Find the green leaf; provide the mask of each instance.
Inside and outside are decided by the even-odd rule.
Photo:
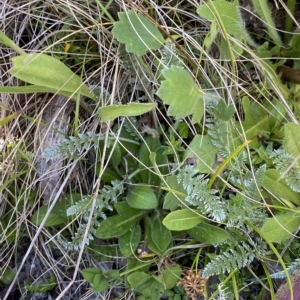
[[[103,273],[101,269],[99,268],[86,268],[82,270],[82,275],[85,280],[90,283],[93,283],[94,279],[94,277],[98,274],[102,275]]]
[[[174,265],[176,266],[165,266],[161,271],[161,275],[155,277],[155,279],[163,284],[164,288],[168,290],[171,289],[176,286],[180,278],[182,271],[181,267],[178,265]]]
[[[103,274],[96,274],[92,283],[92,287],[95,292],[101,292],[107,289],[109,285],[108,282],[108,281]]]
[[[104,273],[105,277],[111,278],[114,279],[118,279],[120,276],[120,272],[117,270],[111,269],[113,270],[110,270]]]
[[[141,240],[141,228],[139,224],[135,224],[132,228],[123,235],[119,237],[119,248],[123,256],[128,257],[134,254],[135,250],[136,250]]]
[[[8,269],[3,270],[5,271],[1,273],[0,281],[4,283],[6,285],[8,285],[14,278],[16,274],[15,272],[10,269],[6,268]]]
[[[229,121],[232,116],[234,115],[235,111],[234,105],[233,104],[227,105],[223,99],[220,99],[217,106],[216,107],[212,107],[210,108],[213,114],[218,118],[224,121]]]
[[[66,198],[59,203],[57,202],[54,206],[44,225],[44,226],[48,227],[55,226],[63,224],[66,224],[69,220],[68,216],[67,216],[66,212],[70,204],[70,203]],[[43,220],[49,209],[49,205],[44,205],[39,208],[33,215],[31,219],[32,223],[38,226],[42,223]]]
[[[151,136],[145,137],[145,139],[140,148],[140,150],[138,155],[139,165],[142,171],[140,172],[141,178],[142,176],[143,183],[153,185],[160,185],[161,180],[159,176],[154,173],[153,164],[150,157],[151,153],[157,154],[155,158],[156,158],[155,163],[161,165],[166,165],[168,161],[167,156],[163,153],[165,149],[161,146],[160,140]],[[163,174],[167,173],[166,172],[165,167],[159,167],[159,171]]]
[[[229,2],[225,0],[217,0],[215,1],[210,1],[206,3],[199,6],[197,12],[200,16],[210,21],[218,20],[217,21],[220,29],[225,30],[224,35],[228,34],[233,36],[240,41],[247,41],[253,44],[249,37],[239,13],[239,5],[238,1]]]
[[[204,219],[200,214],[199,216],[200,211],[187,209],[183,209],[181,210],[175,211],[170,213],[164,218],[163,223],[168,229],[176,231],[180,231],[187,230],[194,227],[195,226],[204,220]]]
[[[12,58],[13,63],[13,67],[10,72],[15,77],[29,83],[36,85],[54,89],[57,91],[61,91],[83,95],[88,97],[94,99],[94,96],[86,85],[82,81],[80,77],[74,73],[65,65],[60,61],[53,57],[52,57],[45,54],[35,53],[22,55]]]
[[[203,222],[188,230],[188,232],[193,238],[202,243],[214,244],[215,245],[223,243],[229,238],[229,234],[224,230],[220,228],[217,226]]]
[[[295,123],[288,123],[284,125],[284,132],[285,134],[283,143],[284,149],[287,153],[291,154],[296,158],[298,158],[298,162],[299,162],[300,148],[300,125],[299,125]]]
[[[184,154],[184,159],[191,158],[196,158],[197,165],[196,166],[200,173],[203,173],[210,174],[212,169],[215,164],[216,160],[216,156],[218,152],[218,150],[211,142],[211,138],[208,136],[196,135],[193,139],[189,145],[189,146]]]
[[[170,105],[168,109],[168,115],[176,117],[177,119],[184,118],[189,115],[193,115],[192,123],[199,123],[204,113],[204,105],[203,96],[201,91],[190,74],[185,70],[180,67],[176,66],[172,66],[172,67],[163,71],[163,75],[166,80],[163,80],[161,86],[158,90],[156,94],[161,98],[164,103]]]
[[[139,209],[143,209],[147,210],[154,209],[158,207],[158,200],[155,194],[151,188],[147,186],[134,186],[132,187],[131,187],[128,194],[127,199],[128,204],[133,208]]]
[[[128,276],[127,278],[128,282],[135,292],[139,293],[146,297],[152,297],[148,299],[160,299],[164,290],[164,289],[163,285],[156,280],[151,276],[143,272],[137,271]]]
[[[152,219],[150,219],[147,215],[144,220],[145,222],[145,230],[147,241],[147,245],[150,250],[155,253],[159,255],[163,255],[165,253],[159,249],[154,242],[152,238]]]
[[[172,235],[169,229],[164,226],[160,217],[155,218],[152,225],[151,237],[152,235],[152,240],[156,246],[160,251],[161,252],[165,252],[168,247],[172,241]]]
[[[280,199],[285,199],[290,201],[297,205],[300,205],[300,194],[296,192],[291,190],[284,179],[279,180],[280,178],[280,172],[274,169],[270,169],[265,171],[263,182],[263,187],[269,191]]]
[[[118,15],[120,21],[114,22],[114,27],[112,31],[113,34],[120,43],[125,43],[127,52],[131,52],[140,55],[144,55],[147,51],[151,49],[155,50],[159,49],[164,42],[164,38],[160,32],[151,21],[142,15],[133,11],[129,11],[125,12],[119,12]]]
[[[287,239],[291,237],[293,233],[297,230],[300,224],[300,217],[296,217],[294,212],[288,212],[290,213],[286,213],[279,215],[273,217],[275,218],[268,218],[264,224],[261,229],[261,232],[268,236],[268,239],[272,242],[280,243]]]
[[[136,215],[141,211],[138,209],[133,208],[126,202],[128,201],[122,201],[120,202],[116,202],[114,205],[114,207],[119,215],[124,216],[131,217]]]
[[[44,293],[53,289],[56,285],[55,278],[54,276],[50,276],[46,281],[41,282],[37,284],[27,285],[24,286],[25,290],[29,291],[33,291],[39,293]]]
[[[125,105],[112,105],[101,107],[99,108],[98,112],[101,118],[101,122],[106,122],[112,120],[113,120],[121,116],[127,116],[125,117],[135,116],[139,116],[150,111],[157,106],[156,105],[155,103],[139,103],[133,102]]]
[[[184,202],[186,196],[186,192],[181,183],[178,183],[177,176],[176,175],[172,176],[168,176],[166,180],[166,185],[164,186],[170,187],[168,188],[174,191],[169,191],[166,195],[164,200],[163,209],[168,210],[174,211],[179,205],[180,203]]]
[[[248,140],[255,138],[249,146],[254,149],[259,147],[260,143],[256,138],[259,134],[264,135],[265,133],[270,131],[269,124],[269,114],[262,106],[255,102],[250,102],[249,97],[243,97],[242,102],[243,107],[245,116],[244,120],[241,124],[236,121],[236,126],[240,132],[245,132],[246,138]]]
[[[134,216],[129,217],[127,216],[120,216],[118,215],[110,217],[103,221],[101,223],[99,227],[95,232],[95,236],[101,239],[105,239],[114,237],[118,237],[124,234],[142,218],[144,213],[140,211],[140,213]]]

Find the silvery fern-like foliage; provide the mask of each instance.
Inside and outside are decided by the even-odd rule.
[[[181,66],[183,65],[178,56],[177,52],[177,48],[173,42],[171,42],[168,44],[163,46],[162,52],[161,63],[162,63],[164,68],[168,68],[172,66]]]
[[[267,217],[265,210],[254,207],[256,204],[251,200],[255,200],[259,201],[261,197],[260,190],[263,184],[264,175],[266,170],[266,164],[254,171],[254,175],[248,169],[242,178],[241,174],[233,171],[230,177],[230,181],[234,184],[239,185],[243,191],[243,194],[239,194],[235,196],[231,196],[230,200],[226,202],[227,220],[227,227],[244,228],[245,226],[245,222],[248,221],[257,225],[258,226],[263,224]]]
[[[270,157],[273,158],[273,162],[276,168],[284,179],[291,189],[297,192],[300,192],[300,168],[298,163],[295,157],[291,154],[287,153],[282,149],[278,149],[273,151]]]
[[[211,143],[217,148],[220,155],[224,158],[228,157],[230,155],[230,151],[228,141],[229,132],[228,131],[228,122],[217,119],[219,118],[207,118],[206,121],[206,127],[208,128],[207,132],[208,134],[211,138]]]
[[[292,263],[287,269],[287,270],[290,275],[294,273],[293,272],[297,270],[298,268],[299,270],[300,264],[300,258],[296,259],[295,259],[294,263],[293,261]],[[270,277],[276,279],[285,279],[286,277],[286,275],[284,271],[279,271],[281,272],[272,273]]]
[[[135,140],[139,140],[140,138],[139,132],[137,130],[137,121],[136,117],[130,117],[128,121],[128,118],[125,118],[124,121],[123,126],[124,124],[125,129]]]
[[[72,238],[72,242],[65,242],[60,237],[59,241],[64,247],[70,250],[72,249],[76,250],[80,249],[83,245],[82,241],[86,230],[88,230],[88,235],[85,241],[85,245],[89,245],[90,240],[93,240],[93,235],[99,226],[101,221],[100,220],[106,218],[105,210],[114,210],[111,204],[117,201],[117,197],[124,192],[123,182],[117,181],[113,181],[111,186],[106,185],[102,188],[97,196],[86,196],[84,197],[74,205],[67,209],[67,216],[75,215],[76,216],[81,215],[82,219],[80,224],[75,234]],[[92,213],[92,217],[89,229],[87,229],[87,223],[89,218],[90,218],[92,206],[93,201],[95,201],[94,209]]]
[[[103,138],[103,134],[101,133],[96,134],[92,132],[88,132],[84,134],[80,133],[77,137],[71,136],[67,139],[62,140],[60,143],[53,146],[45,150],[44,156],[47,161],[61,155],[66,158],[74,158],[84,150],[88,150],[92,148],[92,147],[96,148],[99,143],[99,139]]]
[[[226,215],[225,216],[224,204],[220,201],[220,197],[216,196],[219,190],[213,189],[207,189],[208,179],[204,179],[204,175],[195,175],[198,173],[197,169],[190,166],[186,166],[185,168],[181,169],[177,175],[177,181],[182,184],[187,193],[187,197],[184,200],[201,210],[209,216],[213,218],[214,221],[220,222],[225,219]]]
[[[207,264],[201,274],[205,277],[216,275],[227,272],[229,273],[234,270],[243,268],[251,263],[255,259],[256,255],[256,250],[252,248],[248,245],[244,243],[237,246],[237,250],[231,248],[228,252],[224,252],[220,254],[212,261]]]

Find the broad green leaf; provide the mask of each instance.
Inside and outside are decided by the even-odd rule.
[[[287,239],[291,237],[294,231],[295,232],[296,231],[300,224],[300,217],[296,217],[294,212],[288,212],[290,213],[286,213],[279,215],[273,217],[275,218],[268,218],[262,227],[261,230],[268,238],[271,242],[281,243],[282,242]]]
[[[122,201],[120,202],[116,202],[114,205],[114,207],[119,215],[124,216],[131,217],[136,215],[141,211],[138,209],[133,208],[126,202],[128,201]]]
[[[152,225],[153,221],[147,215],[144,220],[145,222],[145,229],[147,241],[147,245],[150,250],[155,253],[159,255],[163,255],[164,253],[164,251],[162,251],[157,247],[152,238]]]
[[[288,123],[284,125],[284,132],[285,134],[283,144],[284,148],[286,152],[292,154],[296,159],[297,157],[299,162],[300,148],[300,125],[299,125],[295,123]]]
[[[215,164],[216,160],[216,156],[218,152],[218,150],[211,142],[211,138],[208,136],[196,135],[191,142],[188,147],[184,154],[184,159],[191,158],[195,157],[196,161],[196,166],[200,173],[203,173],[210,174],[212,169]]]
[[[119,247],[121,252],[123,256],[128,257],[132,255],[133,255],[139,244],[141,240],[141,228],[139,224],[135,224],[132,228],[123,235],[119,237]]]
[[[168,115],[173,116],[179,119],[187,117],[189,115],[193,115],[192,123],[199,123],[204,113],[204,104],[202,92],[199,88],[190,74],[185,70],[180,67],[176,66],[172,66],[170,69],[166,69],[162,72],[165,79],[162,83],[156,94],[161,98],[164,103],[170,105],[168,109]]]
[[[154,209],[158,207],[158,200],[156,196],[151,187],[145,186],[134,186],[130,188],[127,198],[127,202],[132,208],[149,210],[150,209]]]
[[[193,238],[202,243],[205,243],[214,244],[214,245],[223,243],[229,238],[229,234],[225,230],[220,228],[217,226],[203,222],[188,230],[188,232]]]
[[[127,52],[131,52],[140,55],[144,55],[147,51],[151,49],[155,50],[159,49],[164,42],[164,38],[160,32],[151,21],[142,15],[133,11],[129,11],[125,12],[119,12],[118,15],[120,21],[114,22],[114,27],[112,31],[113,34],[120,43],[125,43]]]
[[[108,287],[109,286],[108,281],[103,274],[96,274],[92,283],[92,287],[95,292],[100,292],[105,291]]]
[[[223,99],[220,99],[217,106],[215,107],[211,107],[210,109],[215,116],[220,119],[224,121],[229,121],[230,119],[234,114],[235,113],[235,109],[233,104],[227,105]]]
[[[128,282],[135,292],[139,293],[146,297],[148,298],[146,299],[160,299],[163,293],[164,289],[163,285],[152,277],[152,276],[145,273],[144,272],[136,271],[128,276],[127,278]]]
[[[161,144],[159,139],[151,136],[147,136],[142,144],[139,151],[138,158],[140,167],[142,171],[140,172],[141,178],[142,176],[143,183],[153,185],[160,185],[161,181],[160,177],[156,173],[154,169],[153,163],[150,158],[151,153],[155,153],[155,164],[158,166],[159,170],[162,174],[166,174],[167,171],[165,166],[168,162],[167,155],[163,154],[165,148]]]
[[[269,191],[280,199],[285,199],[290,201],[297,205],[300,205],[300,194],[290,189],[285,180],[283,179],[279,180],[280,178],[280,172],[274,169],[270,169],[265,171],[263,182],[263,187]]]
[[[172,235],[169,229],[164,226],[160,217],[154,219],[152,225],[152,229],[151,233],[152,237],[152,240],[157,247],[161,252],[165,252],[168,247],[172,241]]]
[[[260,142],[258,142],[256,137],[260,134],[264,135],[270,131],[269,124],[269,114],[262,106],[255,102],[250,102],[249,97],[243,97],[242,102],[243,107],[245,116],[242,124],[236,121],[236,127],[239,128],[240,132],[245,132],[247,140],[254,139],[249,146],[254,149],[260,146]]]
[[[176,174],[173,176],[168,176],[166,180],[166,186],[168,186],[168,188],[174,191],[169,191],[166,195],[164,200],[163,209],[168,210],[174,211],[179,205],[180,203],[184,202],[186,196],[186,192],[181,183],[178,183]]]
[[[122,216],[116,215],[108,218],[101,222],[100,226],[99,227],[95,232],[95,236],[101,239],[105,239],[114,237],[118,237],[124,234],[134,226],[143,216],[143,212],[140,212],[140,213],[134,216],[129,217],[127,216]]]
[[[64,199],[59,203],[57,202],[53,208],[47,220],[44,225],[46,227],[59,225],[64,224],[66,224],[70,219],[67,215],[66,211],[70,204],[69,201]],[[31,219],[32,223],[39,226],[43,220],[49,209],[49,205],[44,205],[39,208],[33,215]]]
[[[15,272],[10,269],[9,270],[8,268],[3,271],[2,270],[0,281],[6,285],[8,285],[14,278],[16,274]]]
[[[102,275],[103,273],[101,269],[99,268],[86,268],[82,270],[82,275],[85,280],[90,283],[93,283],[94,279],[94,277],[98,274]]]
[[[176,286],[176,285],[180,279],[182,271],[181,267],[178,265],[174,265],[176,266],[165,266],[161,271],[161,275],[154,277],[155,279],[163,284],[164,288],[168,290],[171,289]]]
[[[217,21],[220,28],[225,30],[224,34],[228,34],[233,36],[240,41],[247,41],[253,44],[250,39],[239,13],[239,4],[237,0],[233,1],[234,2],[229,2],[225,0],[218,0],[214,1],[210,1],[199,6],[197,12],[200,16],[210,21],[218,20]]]
[[[15,77],[29,83],[36,85],[54,89],[57,91],[61,91],[83,95],[88,97],[94,99],[94,96],[86,85],[82,81],[80,77],[74,73],[65,65],[60,61],[53,57],[44,54],[36,53],[22,55],[12,58],[13,63],[13,67],[10,72]]]
[[[204,220],[204,218],[200,215],[198,214],[201,212],[194,210],[187,209],[184,209],[176,211],[170,213],[164,218],[163,223],[168,229],[176,231],[180,231],[187,230],[194,227],[195,226]]]
[[[155,103],[139,103],[134,102],[124,105],[112,105],[106,106],[99,108],[98,112],[101,118],[101,122],[106,122],[112,120],[113,120],[121,116],[129,117],[132,116],[139,116],[150,111],[157,106],[156,105]]]
[[[118,270],[112,269],[104,273],[105,277],[116,279],[120,277],[120,272]]]

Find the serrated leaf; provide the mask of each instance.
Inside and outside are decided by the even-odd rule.
[[[220,99],[217,106],[215,107],[211,107],[211,110],[214,115],[218,118],[224,121],[229,121],[232,116],[234,115],[235,111],[234,105],[233,104],[227,105],[223,99]]]
[[[225,30],[225,34],[231,35],[235,37],[240,41],[247,41],[251,43],[251,41],[243,23],[243,22],[239,13],[239,5],[238,1],[229,2],[225,0],[217,0],[215,1],[210,1],[206,3],[199,6],[197,12],[200,16],[210,21],[218,20],[219,29],[220,28]]]
[[[184,159],[195,157],[196,159],[196,166],[200,173],[203,173],[210,174],[212,169],[215,164],[216,160],[216,156],[218,152],[218,150],[211,142],[211,138],[208,136],[196,135],[191,142],[188,147],[184,154]]]
[[[172,235],[169,229],[165,227],[162,223],[161,218],[159,218],[159,217],[155,219],[152,224],[152,230],[151,232],[152,240],[156,246],[160,251],[161,252],[165,252],[165,251],[168,247],[172,241]]]
[[[275,218],[268,218],[262,227],[261,230],[268,238],[271,242],[281,243],[282,242],[287,239],[291,237],[293,233],[297,230],[300,224],[300,217],[296,217],[294,212],[288,212],[290,213],[286,213],[279,215],[273,217]]]
[[[285,199],[290,201],[297,205],[300,205],[300,194],[290,189],[285,180],[283,179],[279,180],[280,178],[280,172],[274,169],[270,169],[265,171],[263,182],[263,187],[269,191],[280,199]]]
[[[287,153],[292,154],[296,159],[297,157],[299,162],[300,148],[300,125],[299,125],[295,123],[288,123],[284,125],[284,132],[285,134],[283,143],[284,149]]]
[[[118,15],[120,21],[114,22],[114,27],[112,31],[113,34],[120,43],[125,43],[127,52],[131,52],[140,55],[144,55],[149,49],[155,50],[159,49],[164,42],[164,38],[160,32],[151,21],[142,15],[133,11],[128,11],[126,12],[119,12]]]
[[[229,238],[229,234],[225,230],[213,225],[203,222],[188,230],[188,232],[193,238],[202,243],[214,244],[215,245],[223,243]]]
[[[141,228],[139,224],[136,224],[136,225],[131,228],[133,229],[131,229],[123,235],[119,237],[119,246],[120,250],[123,255],[123,256],[128,257],[132,255],[133,255],[139,244],[141,240]]]
[[[15,77],[29,83],[36,85],[54,89],[59,92],[60,91],[84,95],[90,98],[94,99],[94,96],[86,85],[82,81],[80,77],[74,73],[65,65],[60,61],[53,57],[52,57],[45,54],[35,53],[22,55],[12,58],[13,63],[13,67],[10,72]]]
[[[200,212],[196,210],[184,209],[176,211],[170,213],[164,218],[163,223],[168,229],[176,231],[188,230],[188,229],[192,228],[204,220],[204,218],[200,215],[199,214]]]
[[[204,106],[203,95],[201,91],[190,74],[185,70],[180,67],[176,66],[170,67],[172,68],[166,69],[162,72],[165,79],[162,83],[156,94],[161,98],[164,103],[170,105],[167,112],[169,116],[173,116],[179,119],[184,118],[189,115],[193,115],[192,123],[199,123],[204,113]]]
[[[96,230],[95,235],[95,236],[101,239],[105,239],[114,237],[118,237],[124,234],[137,222],[142,218],[144,213],[140,211],[140,213],[134,216],[129,217],[127,216],[120,216],[118,215],[110,217],[101,222],[100,227]]]
[[[151,188],[147,186],[134,186],[130,188],[127,198],[127,202],[132,208],[150,210],[150,209],[154,209],[158,207],[158,200],[155,194]]]
[[[102,122],[106,122],[112,120],[113,120],[121,116],[127,117],[134,116],[139,116],[150,111],[154,108],[156,107],[156,103],[139,103],[134,102],[124,105],[112,105],[101,107],[98,110]]]

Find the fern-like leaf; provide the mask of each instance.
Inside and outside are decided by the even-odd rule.
[[[178,183],[182,182],[182,184],[188,195],[185,199],[187,202],[201,210],[205,213],[212,217],[214,221],[220,222],[225,219],[226,215],[225,216],[224,204],[220,201],[220,197],[215,195],[219,192],[214,189],[207,189],[208,179],[204,179],[204,175],[195,176],[198,171],[190,166],[186,166],[186,167],[180,170],[177,176]]]
[[[222,273],[228,272],[229,273],[234,270],[243,268],[248,265],[254,260],[256,251],[246,244],[244,243],[238,246],[238,251],[230,248],[229,252],[224,252],[216,257],[216,259],[208,263],[205,267],[202,273],[204,277],[208,277],[214,275],[218,275]]]
[[[111,203],[116,202],[118,196],[124,192],[124,187],[122,182],[117,181],[113,181],[111,186],[105,185],[97,196],[98,197],[91,196],[87,196],[82,199],[72,206],[67,209],[67,215],[82,215],[82,222],[79,226],[76,233],[72,238],[72,242],[64,242],[60,237],[59,241],[63,246],[70,250],[72,249],[76,250],[80,249],[83,245],[82,240],[87,229],[88,231],[88,235],[85,241],[85,245],[89,245],[90,240],[93,240],[93,235],[97,229],[100,225],[100,219],[106,219],[106,210],[113,210]],[[95,201],[94,209],[92,213],[92,217],[89,229],[86,223],[90,217],[92,206],[93,201]]]
[[[295,157],[291,154],[287,153],[282,149],[277,149],[272,152],[271,157],[272,158],[276,168],[280,172],[281,176],[285,179],[287,184],[289,185],[291,189],[297,192],[300,192],[300,168],[298,163]]]
[[[100,134],[96,134],[92,132],[88,132],[85,134],[78,134],[78,137],[72,137],[72,136],[67,139],[62,140],[60,143],[49,148],[45,150],[44,156],[46,159],[48,161],[60,155],[67,158],[74,158],[84,150],[88,150],[92,148],[92,147],[96,148],[98,145],[99,141],[103,136],[103,134],[99,133]]]

